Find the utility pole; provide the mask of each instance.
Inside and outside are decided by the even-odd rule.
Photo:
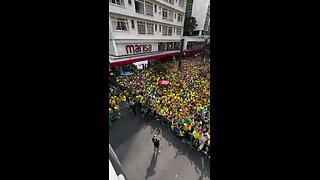
[[[179,69],[181,72],[181,67],[182,55],[183,51],[184,39],[181,39],[180,46],[180,51],[179,64]]]

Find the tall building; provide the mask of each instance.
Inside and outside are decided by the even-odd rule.
[[[111,67],[116,66],[135,63],[141,61],[154,59],[179,54],[180,46],[180,41],[182,37],[185,13],[185,0],[109,0],[109,59]]]
[[[192,34],[194,36],[196,36],[209,35],[210,29],[210,0],[187,0],[186,9],[186,16],[191,16],[196,18],[196,21],[198,25],[194,30]]]

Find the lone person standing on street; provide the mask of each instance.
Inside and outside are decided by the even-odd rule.
[[[155,134],[152,139],[152,140],[154,144],[154,153],[160,154],[158,153],[162,152],[159,150],[160,143],[160,140],[158,139],[157,138]]]
[[[130,102],[130,106],[135,115],[136,115],[136,107],[135,100],[134,100]]]

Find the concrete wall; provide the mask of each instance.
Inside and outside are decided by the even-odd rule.
[[[113,41],[115,40],[110,40],[109,38],[109,55],[113,55],[116,56],[117,55],[115,47]]]
[[[162,29],[160,33],[159,29],[159,25],[163,26],[164,25],[169,26],[167,25],[162,23],[158,23],[154,21],[137,18],[125,16],[123,15],[118,15],[111,13],[110,12],[110,16],[114,16],[123,18],[128,20],[128,27],[129,27],[128,31],[117,31],[113,30],[113,28],[110,17],[109,16],[110,25],[110,29],[112,32],[112,38],[115,39],[129,39],[133,40],[144,39],[142,40],[148,39],[153,40],[168,39],[174,39],[178,40],[181,39],[181,36],[183,34],[183,27],[178,26],[174,25],[170,25],[169,27],[176,28],[181,28],[181,35],[178,35],[177,35],[176,31],[173,31],[172,36],[163,36],[162,33]],[[138,32],[137,21],[147,22],[150,23],[157,24],[157,31],[156,31],[154,26],[154,34],[139,34]],[[131,20],[134,20],[134,28],[132,28]]]
[[[205,38],[203,38],[195,36],[184,36],[183,39],[184,39],[183,50],[186,50],[187,48],[187,43],[190,42],[205,42]]]
[[[133,0],[131,5],[129,5],[128,0],[124,0],[124,6],[116,5],[109,2],[109,37],[114,41],[113,45],[115,45],[114,50],[111,44],[112,44],[109,40],[109,50],[110,54],[115,53],[116,56],[127,55],[126,45],[151,45],[152,47],[151,51],[158,51],[158,42],[180,42],[183,32],[184,19],[186,0],[184,2],[184,6],[182,7],[179,6],[179,1],[174,0],[174,5],[169,3],[164,0],[147,0],[148,2],[153,3],[153,17],[145,14],[137,13],[135,10],[135,1]],[[111,16],[127,19],[128,25],[128,31],[121,31],[113,30],[113,28],[111,20]],[[154,34],[139,34],[138,31],[137,21],[141,21],[147,23],[152,23],[157,25],[157,31],[154,25]],[[165,8],[173,11],[173,21],[162,19],[162,9]],[[159,26],[163,27],[163,25],[173,28],[172,36],[163,36],[162,33],[163,30],[159,31],[160,27]],[[182,15],[182,22],[178,22],[178,13]],[[181,28],[181,35],[177,35],[176,28]],[[132,28],[131,20],[134,20],[134,28]]]
[[[132,5],[128,5],[128,0],[124,0],[125,6],[121,6],[113,4],[109,2],[109,25],[111,30],[111,34],[109,32],[109,37],[111,35],[113,39],[181,39],[181,36],[177,36],[175,31],[172,36],[162,36],[162,32],[159,31],[159,25],[163,26],[164,25],[169,26],[175,28],[181,28],[183,33],[184,18],[185,8],[185,3],[184,7],[180,7],[178,3],[176,3],[173,5],[163,0],[149,0],[147,1],[153,3],[153,16],[151,16],[144,14],[137,13],[135,10],[135,5],[134,0],[132,0]],[[128,19],[129,31],[113,31],[112,24],[110,20],[110,16],[120,17]],[[154,35],[150,35],[138,34],[137,27],[137,20],[144,22],[149,22],[157,25],[157,31],[154,30]],[[174,14],[173,16],[173,21],[166,20],[162,19],[162,8],[171,9],[175,15],[176,13],[176,19]],[[182,22],[178,22],[178,13],[182,14],[183,20]],[[134,20],[135,24],[134,30],[131,25],[131,20]],[[157,7],[157,11],[155,13],[155,3]],[[160,10],[161,7],[161,12]]]
[[[109,3],[109,13],[120,14],[125,15],[129,17],[135,17],[143,19],[147,19],[156,21],[160,23],[164,23],[174,25],[183,27],[183,22],[181,22],[177,21],[177,18],[172,21],[170,21],[162,19],[162,11],[160,15],[160,12],[159,7],[161,7],[161,12],[163,7],[171,10],[175,13],[181,13],[184,17],[185,8],[180,8],[177,4],[173,6],[169,3],[165,3],[165,1],[159,0],[160,1],[149,0],[149,2],[150,2],[157,5],[157,11],[156,13],[154,9],[155,7],[153,4],[153,16],[137,13],[135,10],[134,0],[132,0],[132,5],[128,5],[127,0],[125,0],[125,7],[117,5],[115,5],[111,3]]]

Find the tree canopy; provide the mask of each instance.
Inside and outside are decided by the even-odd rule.
[[[193,30],[197,27],[198,23],[197,25],[196,18],[191,16],[187,16],[185,17],[184,26],[184,35],[192,35]]]
[[[162,73],[166,74],[168,70],[166,66],[160,63],[156,62],[153,67],[153,70],[158,74]]]

